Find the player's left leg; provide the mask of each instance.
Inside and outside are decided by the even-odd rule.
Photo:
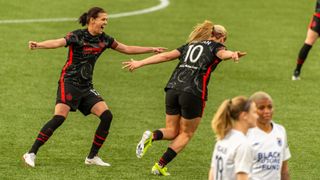
[[[184,149],[193,136],[202,118],[198,117],[193,119],[186,119],[182,117],[181,116],[180,123],[180,131],[177,137],[173,140],[169,146],[166,151],[159,160],[153,167],[152,169],[152,173],[167,176],[165,175],[170,175],[165,167],[168,163],[172,161],[180,151]]]
[[[111,112],[108,107],[104,101],[101,101],[97,103],[91,108],[91,113],[99,117],[100,121],[100,122],[96,130],[91,149],[89,154],[85,161],[85,164],[91,165],[91,164],[95,165],[106,166],[110,166],[110,164],[108,163],[103,162],[97,155],[99,150],[102,146],[104,142],[108,135],[113,116]]]

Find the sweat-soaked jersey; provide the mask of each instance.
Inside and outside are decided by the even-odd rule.
[[[216,56],[217,52],[221,50],[226,48],[223,44],[212,41],[207,40],[199,42],[190,44],[186,44],[176,49],[181,53],[179,58],[179,62],[174,71],[169,81],[166,86],[165,90],[170,89],[174,89],[186,92],[191,93],[203,99],[203,100],[207,100],[207,86],[209,82],[210,78],[211,72],[213,72],[217,66],[222,60]]]
[[[115,48],[117,44],[115,40],[111,37],[103,33],[97,36],[93,36],[89,33],[87,29],[80,29],[69,33],[64,37],[66,40],[66,47],[69,46],[68,58],[62,70],[60,78],[60,83],[69,82],[76,86],[92,86],[92,77],[95,64],[98,58],[102,53],[106,49],[111,47]]]

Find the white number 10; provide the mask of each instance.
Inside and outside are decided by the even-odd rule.
[[[190,62],[193,63],[197,62],[201,55],[203,50],[203,46],[201,45],[193,46],[195,45],[190,45],[188,48],[188,50],[184,60],[184,62],[187,62],[188,59],[190,59]],[[193,56],[196,49],[198,49],[200,50],[196,53],[198,53],[194,59],[194,56]]]

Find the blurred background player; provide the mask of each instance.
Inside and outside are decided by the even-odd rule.
[[[255,92],[250,98],[250,100],[256,103],[257,109],[257,113],[259,116],[257,123],[257,127],[253,128],[248,131],[248,137],[252,145],[254,152],[254,161],[252,171],[250,178],[252,180],[290,180],[288,164],[288,160],[291,156],[288,145],[286,131],[284,127],[272,121],[273,109],[273,103],[272,99],[270,95],[264,92]]]
[[[85,160],[85,164],[91,164],[103,166],[110,166],[110,164],[103,162],[97,155],[100,148],[103,144],[108,134],[112,119],[112,114],[107,105],[100,95],[93,87],[92,78],[94,66],[98,58],[107,48],[111,48],[119,52],[127,54],[135,54],[155,52],[157,53],[164,51],[164,48],[129,46],[116,41],[115,39],[103,32],[107,24],[108,18],[106,11],[98,7],[93,7],[88,12],[83,14],[79,19],[79,23],[83,26],[87,26],[87,29],[80,29],[69,33],[63,38],[39,42],[29,41],[29,47],[31,50],[38,49],[50,49],[69,46],[68,58],[64,66],[60,77],[54,114],[53,118],[44,125],[30,150],[23,155],[24,160],[27,165],[34,167],[36,155],[39,149],[50,137],[53,133],[66,119],[69,111],[75,111],[78,109],[86,116],[92,113],[101,119],[100,123],[97,128],[91,149]]]
[[[308,54],[314,43],[315,43],[319,36],[320,32],[320,0],[317,0],[315,10],[315,12],[311,21],[307,32],[307,36],[303,45],[301,49],[300,50],[297,61],[296,67],[293,74],[292,79],[293,80],[300,80],[301,69],[304,63],[307,58]]]
[[[242,96],[239,96],[223,102],[218,109],[212,121],[212,126],[217,138],[212,158],[211,167],[209,173],[209,180],[248,180],[251,170],[253,159],[253,151],[246,136],[248,129],[256,126],[256,122],[258,117],[255,103]]]
[[[127,62],[123,62],[123,67],[131,71],[149,64],[161,63],[179,58],[179,62],[176,67],[170,79],[165,88],[166,94],[166,127],[153,131],[145,131],[137,147],[136,152],[138,158],[142,157],[150,146],[153,141],[162,140],[167,140],[172,141],[166,151],[159,160],[152,168],[152,173],[159,175],[169,175],[165,166],[174,159],[177,153],[181,152],[191,139],[196,130],[201,119],[207,98],[207,86],[209,82],[211,74],[222,60],[232,59],[238,62],[239,58],[246,54],[238,51],[233,52],[226,49],[223,43],[227,40],[227,31],[222,25],[214,25],[209,21],[204,21],[203,23],[196,26],[189,36],[187,43],[176,49],[169,52],[162,53],[145,59],[140,61],[136,61],[132,60]]]

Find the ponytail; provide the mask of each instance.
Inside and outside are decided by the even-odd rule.
[[[207,40],[213,35],[214,25],[211,21],[206,20],[201,24],[197,24],[194,28],[194,29],[190,34],[187,41],[188,43],[192,43],[199,42],[205,40]]]
[[[250,107],[252,101],[248,101],[246,97],[242,96],[238,96],[232,99],[223,101],[223,102],[219,107],[216,113],[213,118],[212,123],[211,123],[213,131],[215,132],[217,140],[220,140],[224,138],[230,131],[233,127],[234,122],[238,120],[241,113],[241,112],[248,111]]]
[[[88,20],[87,19],[88,13],[86,12],[82,14],[79,18],[79,23],[83,26],[85,26],[86,25]]]
[[[96,19],[94,18],[97,18],[99,13],[105,13],[107,12],[103,9],[99,7],[91,7],[93,8],[89,9],[89,11],[82,14],[79,18],[79,20],[78,20],[81,25],[84,26],[88,24],[89,24],[90,19],[92,18]]]

